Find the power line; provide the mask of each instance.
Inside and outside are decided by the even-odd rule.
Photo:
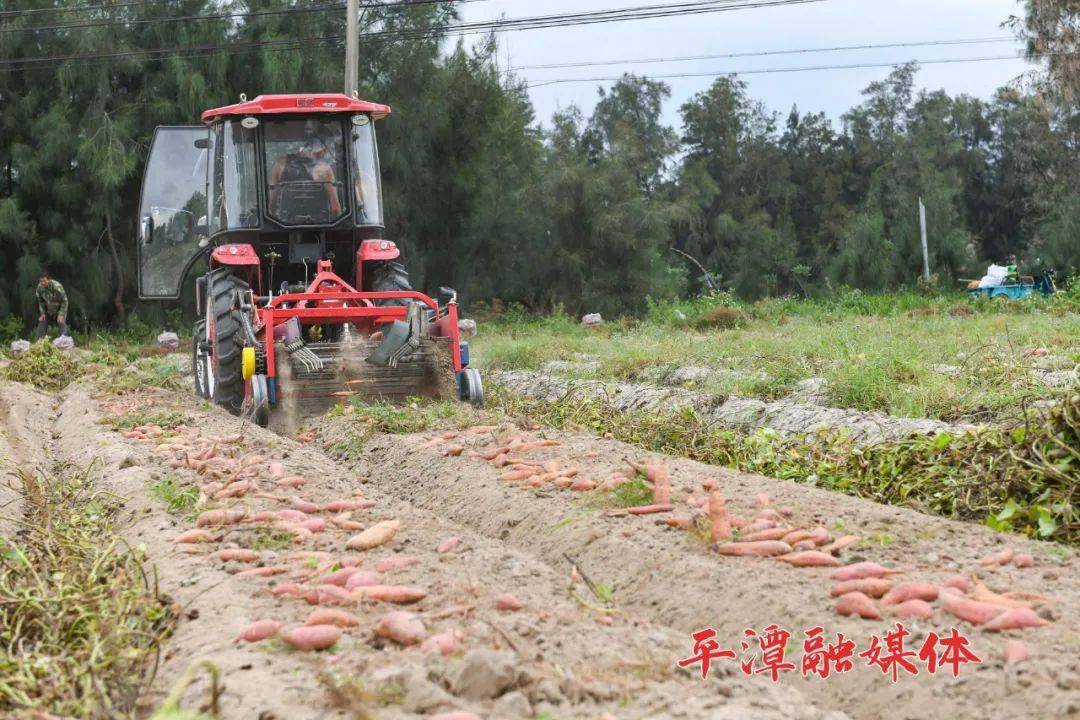
[[[107,4],[90,5],[48,8],[36,8],[21,10],[12,10],[0,11],[0,18],[8,16],[22,16],[46,13],[67,13],[107,11],[132,7],[159,5],[167,5],[172,0],[131,0],[126,2]],[[378,2],[364,3],[368,7],[385,7],[399,5],[412,5],[435,4],[444,2],[461,4],[476,2],[485,2],[490,0],[398,0],[394,2]],[[237,13],[232,16],[240,16],[251,13]],[[45,28],[24,28],[28,30],[43,29]],[[179,2],[184,0],[175,0]]]
[[[1015,42],[1017,38],[1010,36],[998,36],[1000,37],[902,42],[895,43],[855,45],[779,50],[684,56],[637,58],[610,60],[586,61],[514,66],[507,68],[507,72],[526,70],[548,69],[637,64],[661,63],[785,55],[900,48],[998,43],[1003,42]]]
[[[653,5],[611,9],[581,13],[568,13],[453,24],[431,29],[374,31],[360,34],[364,38],[389,38],[412,39],[464,35],[485,32],[502,32],[582,25],[732,11],[737,10],[821,2],[825,0],[699,0],[675,4]],[[220,50],[226,55],[237,43],[189,47],[157,48],[104,53],[80,54],[0,60],[0,68],[28,69],[50,67],[70,61],[86,61],[167,54],[180,54],[186,51],[204,54]],[[345,36],[338,34],[304,39],[308,41],[339,41]],[[295,42],[289,39],[259,41],[254,44],[273,44]]]
[[[914,59],[876,63],[859,63],[736,70],[717,72],[657,74],[648,76],[649,79],[707,78],[761,74],[804,72],[833,70],[893,67],[913,62],[922,65],[928,65],[990,61],[1031,59],[1063,55],[1080,55],[1080,52],[1064,52],[1060,53],[1043,53],[1028,55],[1012,55],[962,58],[947,58],[923,60]],[[586,82],[602,82],[619,81],[621,77],[595,77],[593,78],[565,78],[535,81],[526,84],[528,88],[541,87],[549,85]]]

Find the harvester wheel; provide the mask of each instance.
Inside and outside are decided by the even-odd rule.
[[[209,334],[212,345],[213,363],[213,377],[210,383],[214,402],[235,414],[240,412],[245,394],[245,382],[242,376],[241,359],[243,345],[240,311],[234,307],[237,293],[248,290],[249,286],[245,281],[233,274],[230,268],[216,268],[207,275],[207,322],[212,330]]]
[[[201,398],[206,399],[210,398],[207,375],[209,370],[208,355],[203,349],[206,339],[206,320],[199,320],[194,324],[192,335],[192,354],[193,374],[196,394]]]
[[[369,291],[375,292],[412,291],[407,271],[402,263],[388,260],[389,261],[372,261],[367,263],[364,269],[366,276],[370,278]],[[383,306],[407,306],[411,300],[407,299],[377,300],[376,304]]]
[[[459,373],[459,394],[462,401],[467,402],[476,407],[482,407],[484,404],[484,389],[479,371],[473,368],[466,368]]]

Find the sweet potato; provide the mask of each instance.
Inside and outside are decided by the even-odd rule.
[[[1006,610],[989,621],[983,626],[985,630],[993,632],[1040,627],[1049,623],[1029,608],[1023,606]]]
[[[186,531],[172,541],[178,544],[186,544],[207,543],[215,541],[215,536],[205,529],[197,528]]]
[[[881,601],[884,606],[899,604],[912,599],[918,599],[929,602],[935,601],[939,594],[939,588],[935,584],[920,582],[908,582],[897,585],[882,597]]]
[[[456,444],[448,445],[442,449],[441,455],[455,457],[461,456],[464,451],[464,446]]]
[[[841,568],[832,574],[831,578],[838,581],[851,580],[865,578],[878,578],[893,574],[901,574],[902,571],[886,568],[875,562],[864,561],[845,566]]]
[[[338,513],[347,512],[363,509],[370,501],[356,500],[338,500],[323,504],[321,508],[324,512]]]
[[[464,635],[461,631],[454,629],[446,631],[429,637],[421,643],[420,649],[422,653],[427,653],[437,649],[441,655],[446,656],[462,652],[463,648]]]
[[[708,501],[708,514],[710,522],[710,534],[712,542],[717,542],[730,540],[732,536],[732,531],[726,508],[725,498],[715,490],[710,490]]]
[[[502,475],[501,479],[505,481],[512,481],[510,482],[525,480],[535,474],[535,472],[531,470],[513,470]]]
[[[969,591],[969,584],[967,579],[961,575],[956,575],[948,579],[942,584],[942,588],[948,587],[956,589],[966,595]]]
[[[835,598],[853,592],[860,592],[872,598],[879,598],[889,591],[892,586],[892,581],[882,578],[861,578],[841,582],[832,587],[831,594]]]
[[[780,556],[776,558],[779,561],[787,563],[797,567],[815,567],[838,566],[841,562],[832,555],[815,550],[806,550],[808,551],[794,552]]]
[[[816,546],[823,546],[829,543],[832,538],[828,530],[822,526],[818,526],[812,530],[810,539],[814,542]],[[830,552],[828,551],[822,550],[825,552]]]
[[[269,591],[272,595],[279,596],[301,597],[305,592],[303,588],[293,583],[279,583],[269,588]]]
[[[983,558],[978,561],[979,564],[983,566],[1004,565],[1009,563],[1014,558],[1014,550],[1010,548],[1007,548],[995,554]]]
[[[786,518],[775,510],[771,508],[766,508],[755,514],[755,519],[764,520],[770,520],[778,524],[786,522]]]
[[[298,527],[302,528],[312,533],[318,533],[324,531],[327,524],[325,520],[321,518],[310,518],[299,523]]]
[[[483,718],[477,714],[465,711],[451,711],[449,712],[439,713],[435,715],[429,716],[428,720],[483,720]]]
[[[816,550],[817,546],[814,541],[810,539],[802,540],[792,545],[793,551],[799,552],[802,551]]]
[[[341,587],[345,587],[349,578],[358,571],[355,567],[344,567],[320,578],[320,583],[328,585],[335,585]]]
[[[586,478],[578,478],[569,485],[570,490],[578,492],[593,490],[596,486],[595,482]]]
[[[782,528],[770,528],[746,534],[741,535],[739,540],[743,542],[752,542],[776,540],[781,540],[791,534],[791,528],[784,527]]]
[[[836,605],[836,610],[838,614],[849,616],[856,615],[865,619],[879,620],[882,616],[871,598],[860,592],[851,592],[840,597]]]
[[[922,599],[914,598],[896,604],[890,608],[890,613],[896,617],[905,618],[910,618],[931,619],[934,614],[934,609],[929,603]]]
[[[301,488],[307,483],[306,479],[300,476],[289,476],[275,481],[275,486],[283,488]]]
[[[293,507],[300,512],[308,514],[318,512],[320,508],[319,504],[304,500],[294,495],[290,500]]]
[[[1018,568],[1027,568],[1034,567],[1035,563],[1034,557],[1031,554],[1024,553],[1020,554],[1016,554],[1012,560],[1013,565]]]
[[[805,529],[794,529],[779,538],[777,538],[788,544],[792,545],[803,540],[810,540],[813,536],[813,532]]]
[[[770,504],[770,498],[768,494],[764,493],[759,493],[755,499],[755,503],[760,506],[766,506]]]
[[[309,589],[303,592],[301,596],[307,603],[313,605],[336,604],[351,604],[355,599],[348,590],[334,585],[319,585],[317,588]]]
[[[393,611],[382,617],[376,626],[375,631],[376,635],[392,640],[402,645],[416,645],[426,638],[427,632],[422,620],[413,613],[402,611]]]
[[[950,588],[945,588],[939,594],[942,606],[946,611],[958,618],[976,625],[983,625],[1006,611],[1002,607],[979,601],[963,596],[957,590]]]
[[[275,461],[270,463],[268,469],[271,477],[278,478],[284,477],[286,473],[286,467],[280,462]]]
[[[718,545],[715,549],[719,554],[733,556],[747,556],[766,557],[786,554],[791,552],[791,547],[779,540],[765,541],[739,542]]]
[[[653,483],[653,495],[654,503],[659,505],[670,504],[671,496],[671,480],[670,475],[666,467],[662,464],[653,464],[648,466],[646,472],[647,476]]]
[[[241,510],[219,509],[205,511],[200,514],[196,521],[197,527],[231,525],[237,523],[245,517],[245,511]]]
[[[1005,664],[1012,664],[1024,661],[1030,659],[1030,651],[1027,645],[1023,641],[1016,639],[1011,639],[1005,642],[1003,653]]]
[[[234,641],[237,642],[243,641],[252,643],[261,641],[276,635],[282,627],[282,623],[272,620],[261,620],[251,623],[242,630]]]
[[[242,548],[229,548],[220,550],[216,554],[217,558],[223,561],[248,562],[255,562],[259,560],[261,555],[258,551]]]
[[[277,512],[278,517],[283,520],[287,520],[295,522],[302,522],[308,519],[308,514],[292,508],[286,508]]]
[[[382,545],[390,541],[395,535],[400,527],[400,520],[389,520],[380,522],[349,539],[346,544],[347,549],[354,550],[368,550]]]
[[[437,547],[436,551],[441,554],[452,552],[460,543],[460,538],[455,536],[444,539]]]
[[[281,634],[282,640],[295,649],[306,651],[326,649],[333,646],[341,637],[341,629],[334,625],[324,624],[298,627]]]
[[[711,492],[718,489],[718,485],[717,480],[712,478],[706,478],[700,483],[703,490],[707,492]]]
[[[406,568],[420,563],[419,558],[408,556],[386,558],[379,561],[376,566],[376,571],[380,573]]]
[[[277,565],[273,566],[268,566],[252,568],[241,571],[236,574],[239,576],[266,577],[270,577],[285,573],[289,571],[290,567],[286,565]]]
[[[355,627],[359,625],[359,620],[353,615],[340,609],[332,608],[317,608],[311,612],[305,621],[304,626],[325,625],[331,625],[343,628]]]
[[[985,584],[978,580],[973,580],[973,586],[970,595],[972,599],[1001,607],[1006,609],[1019,608],[1031,608],[1031,603],[996,593],[987,588]]]
[[[625,513],[633,515],[644,515],[670,512],[674,510],[675,506],[671,504],[651,504],[653,505],[638,506],[627,508]]]
[[[346,582],[345,587],[348,590],[353,590],[360,587],[380,585],[382,581],[381,576],[376,572],[365,570],[358,570],[350,576]]]
[[[423,599],[427,595],[426,591],[420,588],[409,586],[383,585],[375,585],[371,586],[361,586],[352,591],[352,597],[356,599],[363,599],[396,604],[410,604]]]
[[[770,520],[756,520],[742,526],[741,531],[744,536],[769,529],[773,529],[777,527],[777,522]],[[786,526],[784,529],[784,534],[791,530]]]
[[[523,603],[512,593],[506,593],[495,597],[494,602],[495,608],[500,611],[518,611],[524,607]]]
[[[245,517],[245,523],[252,523],[271,522],[280,519],[280,517],[278,513],[274,511],[261,511],[261,512]]]

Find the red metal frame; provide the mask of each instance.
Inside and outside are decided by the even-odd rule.
[[[436,320],[429,325],[429,334],[436,338],[446,338],[449,342],[455,371],[462,371],[460,344],[456,302],[451,302],[442,313],[437,302],[425,294],[413,291],[368,292],[358,291],[333,272],[331,261],[319,260],[315,278],[304,292],[275,296],[264,306],[256,308],[256,333],[264,343],[268,378],[276,377],[274,329],[294,317],[303,325],[326,323],[340,324],[348,322],[358,325],[361,331],[370,334],[386,323],[406,319],[406,308],[401,306],[377,306],[374,301],[390,299],[407,299],[421,302],[436,312]]]
[[[255,289],[258,294],[262,293],[261,261],[256,251],[252,245],[244,243],[231,243],[215,247],[211,253],[211,266],[222,265],[248,268],[248,284]]]
[[[230,116],[326,113],[365,113],[377,120],[387,117],[391,112],[391,108],[387,105],[369,102],[349,97],[343,94],[324,93],[304,94],[260,95],[252,100],[208,110],[202,114],[201,119],[204,124],[209,124],[221,117]]]

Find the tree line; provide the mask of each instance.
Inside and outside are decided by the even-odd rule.
[[[722,77],[679,107],[679,127],[665,125],[662,110],[671,97],[667,84],[629,74],[601,92],[591,115],[572,107],[538,121],[523,79],[499,69],[495,37],[469,47],[450,36],[456,13],[453,3],[371,4],[362,14],[361,96],[392,105],[395,114],[378,126],[388,235],[402,246],[408,267],[418,287],[455,286],[467,301],[515,302],[538,311],[636,312],[651,298],[666,298],[703,290],[699,261],[720,286],[750,300],[769,295],[825,295],[843,286],[875,291],[916,284],[922,265],[918,224],[918,199],[927,206],[931,265],[941,286],[954,288],[958,277],[978,277],[988,263],[1016,253],[1024,270],[1055,267],[1061,276],[1080,270],[1080,122],[1075,28],[1080,12],[1071,0],[1029,0],[1027,14],[1014,22],[1033,54],[1052,53],[1045,73],[1001,89],[991,100],[916,90],[917,65],[903,65],[863,91],[863,101],[834,122],[820,113],[766,109],[737,77]],[[251,3],[186,0],[101,7],[95,0],[11,0],[0,15],[0,253],[0,315],[35,316],[34,283],[44,269],[66,284],[78,324],[120,322],[138,307],[134,263],[139,183],[154,126],[196,123],[202,110],[261,93],[335,91],[341,87],[344,11],[325,12],[310,0]]]

